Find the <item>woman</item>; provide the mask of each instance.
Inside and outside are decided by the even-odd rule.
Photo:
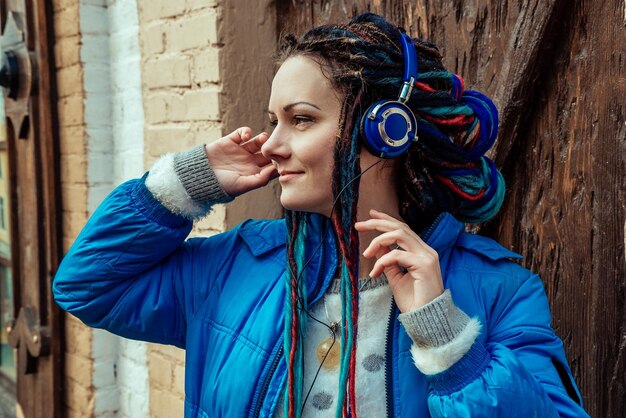
[[[345,25],[329,25],[311,29],[299,40],[287,35],[282,46],[267,112],[274,131],[254,136],[246,126],[215,142],[161,158],[144,177],[119,186],[98,208],[64,259],[53,282],[57,303],[91,326],[104,328],[125,337],[176,345],[186,349],[185,417],[264,416],[586,416],[560,342],[551,327],[549,308],[540,279],[508,259],[521,257],[488,239],[465,233],[462,222],[482,222],[494,216],[501,204],[505,186],[494,164],[483,155],[492,146],[497,130],[497,113],[490,100],[477,92],[464,91],[463,80],[445,70],[435,45],[411,39],[379,16],[364,13]],[[286,219],[271,221],[250,220],[223,234],[185,241],[194,220],[208,213],[211,206],[265,185],[278,175]]]

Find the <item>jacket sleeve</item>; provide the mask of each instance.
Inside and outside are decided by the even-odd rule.
[[[193,226],[190,219],[172,212],[162,205],[145,185],[144,179],[131,180],[119,186],[104,200],[91,217],[62,261],[53,281],[53,294],[59,306],[92,327],[103,328],[125,337],[185,347],[186,318],[212,289],[212,281],[220,268],[218,255],[226,253],[236,235],[232,231],[207,238],[185,240]],[[191,270],[190,265],[202,265]],[[208,255],[211,260],[201,260]]]
[[[501,312],[490,312],[493,317],[485,338],[477,338],[461,359],[442,372],[428,376],[431,388],[428,400],[429,409],[433,417],[507,416],[524,417],[586,417],[579,394],[567,364],[561,340],[555,334],[551,326],[551,317],[547,298],[541,280],[532,273],[518,288]]]

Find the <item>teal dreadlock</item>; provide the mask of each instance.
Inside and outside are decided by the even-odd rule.
[[[480,222],[492,218],[501,206],[504,193],[504,182],[493,162],[483,155],[495,142],[497,131],[497,111],[489,98],[477,92],[464,90],[463,80],[443,67],[440,53],[434,45],[419,39],[414,39],[419,65],[418,80],[407,103],[417,118],[419,139],[407,152],[393,161],[401,216],[413,230],[420,231],[445,210],[465,222]],[[398,28],[375,14],[367,13],[354,18],[346,25],[324,25],[309,30],[299,40],[290,34],[283,38],[278,59],[279,63],[293,56],[304,55],[318,62],[336,90],[344,96],[335,150],[332,190],[338,201],[331,220],[341,257],[340,270],[342,310],[341,361],[336,417],[356,417],[355,374],[358,307],[359,247],[358,232],[354,229],[359,195],[359,181],[353,181],[360,173],[361,130],[360,123],[362,114],[373,101],[384,99],[395,100],[401,84],[404,64]],[[301,416],[303,371],[304,334],[307,321],[307,298],[304,278],[300,277],[305,258],[305,243],[310,214],[286,210],[288,230],[288,270],[284,341],[288,373],[285,401],[285,416],[296,417]]]

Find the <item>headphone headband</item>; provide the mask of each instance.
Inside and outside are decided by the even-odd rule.
[[[413,86],[417,78],[417,64],[418,62],[413,43],[410,37],[406,33],[400,32],[401,38],[404,62],[403,86],[398,101],[406,103],[411,94]]]
[[[371,153],[381,158],[393,158],[407,151],[412,142],[416,141],[417,122],[411,109],[405,104],[409,99],[418,74],[418,59],[412,39],[403,32],[400,32],[404,62],[403,84],[397,101],[391,101],[379,100],[372,104],[363,115],[362,122],[362,128],[366,146]]]

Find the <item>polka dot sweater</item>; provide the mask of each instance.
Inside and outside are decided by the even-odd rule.
[[[381,417],[386,415],[385,382],[385,345],[386,329],[390,311],[392,296],[390,289],[384,277],[371,280],[360,281],[368,284],[360,292],[359,328],[356,353],[357,359],[356,380],[357,416]],[[302,417],[335,417],[339,377],[339,366],[333,369],[322,367],[316,380],[313,382],[315,374],[320,366],[320,362],[316,353],[319,344],[332,335],[329,328],[309,319],[305,342],[304,377],[304,396],[311,389]],[[323,323],[341,322],[341,303],[337,283],[312,309],[311,314]],[[283,396],[277,403],[275,417],[283,417]],[[338,330],[335,344],[340,344],[340,335]]]

